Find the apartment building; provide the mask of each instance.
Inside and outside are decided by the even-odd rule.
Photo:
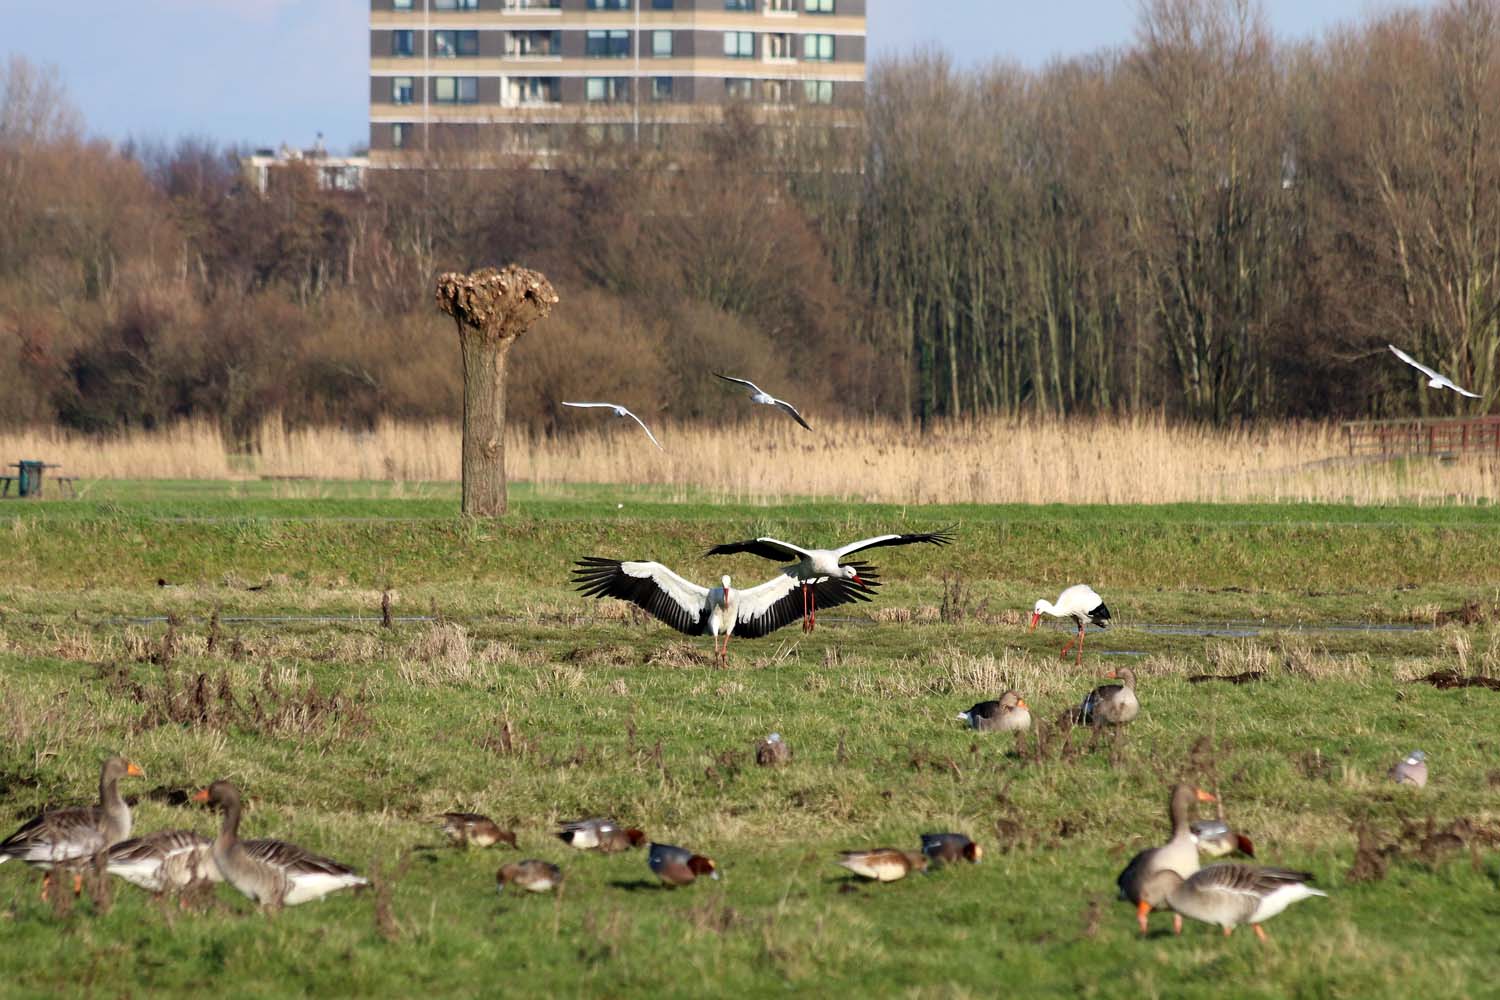
[[[370,0],[370,158],[373,166],[394,165],[417,154],[443,150],[549,153],[576,141],[610,140],[668,146],[692,127],[718,120],[726,103],[741,102],[763,118],[820,116],[833,124],[858,114],[864,98],[866,0]]]

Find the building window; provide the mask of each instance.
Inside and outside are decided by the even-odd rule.
[[[834,0],[804,0],[804,9],[807,13],[822,14],[830,14],[834,13]]]
[[[477,10],[479,5],[477,0],[434,0],[433,4],[434,10],[461,10],[470,11]]]
[[[782,59],[791,60],[795,59],[795,35],[784,33],[766,33],[763,38],[763,50],[767,59]]]
[[[510,56],[553,56],[561,54],[561,31],[512,31],[507,33],[505,41],[505,55]]]
[[[391,125],[391,140],[393,148],[404,148],[409,144],[411,137],[413,125],[405,123],[399,123]]]
[[[664,102],[671,101],[673,97],[673,77],[653,77],[651,81],[650,96],[651,101]]]
[[[411,10],[413,6],[412,0],[392,0],[392,9],[397,11],[406,10]]]
[[[652,56],[658,58],[669,58],[673,56],[673,32],[669,30],[657,30],[652,32]]]
[[[652,9],[657,10],[670,10],[674,9],[674,0],[652,0]]]
[[[502,11],[517,11],[547,9],[560,9],[561,0],[503,0]]]
[[[744,78],[725,78],[725,95],[732,100],[748,100],[753,98],[753,80]]]
[[[558,103],[560,99],[560,86],[558,77],[513,77],[506,81],[507,102],[512,105],[521,105]]]
[[[834,45],[833,34],[805,34],[803,38],[803,56],[804,60],[821,61],[829,61],[833,60]]]
[[[833,81],[821,80],[805,80],[804,85],[804,102],[812,104],[831,104],[833,96]]]
[[[628,56],[630,43],[629,32],[625,30],[588,30],[586,36],[586,55],[592,57],[610,57],[615,58]]]
[[[411,57],[414,53],[414,31],[407,29],[391,31],[391,55],[398,57]]]
[[[627,78],[607,77],[590,77],[585,80],[585,99],[590,102],[609,102],[624,101],[629,99],[629,82]]]
[[[392,104],[411,104],[413,100],[413,77],[396,77],[391,79],[392,87]]]
[[[477,101],[477,77],[436,77],[431,80],[433,91],[433,100],[438,103],[473,103]]]
[[[768,12],[781,13],[795,13],[797,8],[797,0],[766,0],[766,9]]]
[[[752,32],[744,31],[726,31],[724,35],[724,56],[735,58],[754,58],[754,36]]]
[[[754,0],[724,0],[724,9],[731,11],[754,11],[755,7]]]
[[[768,104],[777,105],[789,103],[790,81],[774,79],[762,80],[763,90],[763,101]]]
[[[587,9],[594,10],[631,10],[630,0],[588,0]]]
[[[438,30],[433,32],[433,53],[436,58],[477,56],[478,52],[478,32],[474,30]]]

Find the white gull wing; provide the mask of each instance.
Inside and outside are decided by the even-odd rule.
[[[659,449],[664,451],[663,447],[660,443],[654,436],[649,428],[640,418],[631,411],[622,407],[623,414],[630,417],[637,422],[648,437]]]
[[[1450,379],[1418,361],[1411,356],[1394,345],[1388,344],[1389,349],[1401,360],[1427,375],[1430,380],[1430,384],[1436,387],[1445,387],[1469,398],[1480,398],[1479,394],[1471,392],[1459,386]]]
[[[684,579],[660,563],[648,561],[624,561],[595,557],[586,557],[577,561],[572,582],[579,584],[579,590],[587,596],[616,598],[629,601],[675,629],[690,635],[703,634],[706,626],[709,589]]]
[[[768,395],[758,386],[749,380],[728,376],[717,372],[713,372],[714,376],[723,380],[743,385],[747,387],[755,394],[759,394]]]
[[[627,408],[618,404],[607,402],[582,402],[562,401],[561,405],[578,408],[610,408],[617,417],[631,417],[645,432],[650,440],[660,449],[665,450],[649,428],[640,418]]]
[[[772,397],[772,405],[782,410],[792,417],[797,423],[806,429],[813,430],[810,426],[795,408],[789,403],[783,400]]]

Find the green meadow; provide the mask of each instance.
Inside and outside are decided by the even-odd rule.
[[[516,488],[511,515],[494,523],[461,520],[452,484],[93,483],[80,501],[0,504],[0,836],[47,805],[92,801],[101,758],[120,751],[147,771],[121,787],[136,799],[135,829],[216,829],[216,817],[181,796],[221,776],[245,791],[244,836],[286,838],[373,876],[375,886],[266,916],[228,886],[160,900],[121,882],[94,879],[81,898],[39,899],[40,876],[16,862],[0,866],[0,994],[578,996],[806,995],[1176,997],[1478,997],[1495,995],[1500,887],[1500,692],[1479,685],[1443,690],[1418,679],[1437,671],[1500,678],[1500,507],[1265,505],[915,507],[804,501],[767,507],[638,487]],[[714,664],[709,638],[686,638],[618,603],[586,600],[570,592],[569,563],[583,555],[656,559],[702,583],[728,572],[740,586],[767,580],[776,568],[752,557],[704,558],[710,544],[765,534],[817,545],[956,524],[956,544],[871,551],[883,581],[877,601],[820,614],[818,629],[732,641],[728,670]],[[1327,892],[1268,922],[1269,944],[1189,921],[1180,938],[1161,914],[1143,941],[1113,879],[1134,852],[1165,840],[1168,787],[1182,779],[1216,791],[1229,820],[1255,840],[1262,861],[1311,871]],[[551,836],[559,820],[604,814],[715,858],[724,877],[675,890],[659,888],[641,849],[611,856],[575,852]],[[917,846],[923,831],[971,834],[986,859],[885,885],[859,883],[833,862],[840,849]],[[1088,637],[1082,668],[1057,656],[1068,635],[1058,624],[1026,630],[1031,603],[1078,581],[1095,586],[1118,624]],[[1119,735],[1057,723],[1109,669],[1133,667],[1143,713]],[[1010,687],[1022,692],[1042,725],[1028,737],[971,733],[954,715]],[[485,812],[516,832],[520,850],[449,848],[432,817],[450,808]],[[525,856],[561,864],[565,890],[555,897],[496,894],[495,869]],[[1428,751],[1433,779],[1422,792],[1390,784],[1385,770],[1415,747]],[[794,753],[783,768],[756,767],[754,744],[777,730]]]

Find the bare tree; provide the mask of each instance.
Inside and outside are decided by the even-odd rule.
[[[55,66],[38,67],[23,55],[11,54],[0,72],[0,146],[15,145],[38,145],[78,139],[82,131],[82,117],[70,101]]]

